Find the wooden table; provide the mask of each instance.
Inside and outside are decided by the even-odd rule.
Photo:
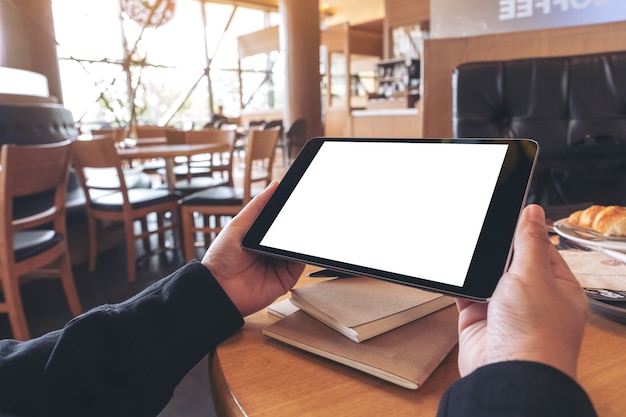
[[[407,416],[435,416],[441,395],[459,377],[456,361],[458,349],[454,349],[420,389],[414,391],[402,388],[347,367],[280,343],[262,335],[262,328],[278,319],[262,310],[246,318],[244,328],[219,346],[211,360],[210,375],[216,408],[221,416],[370,416],[392,415],[396,417]],[[579,364],[579,380],[591,398],[600,417],[623,417],[626,403],[626,326],[609,320],[591,311],[587,324]],[[309,267],[297,285],[306,285],[316,280],[306,277]]]
[[[148,159],[161,158],[165,159],[165,167],[167,174],[166,176],[168,188],[173,190],[176,182],[174,170],[174,158],[178,156],[190,157],[193,155],[217,152],[229,152],[229,147],[224,144],[214,144],[208,143],[206,144],[165,144],[145,146],[139,146],[131,148],[123,148],[118,150],[118,154],[124,159],[132,160],[137,159],[144,160]]]
[[[151,146],[156,145],[167,144],[168,142],[167,138],[163,136],[163,137],[138,138],[136,139],[126,139],[130,142],[134,141],[135,142],[135,146]]]

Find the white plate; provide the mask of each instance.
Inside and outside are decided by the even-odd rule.
[[[588,240],[572,234],[563,227],[573,228],[577,227],[570,224],[567,219],[562,219],[554,222],[554,231],[561,236],[576,243],[592,247],[597,247],[622,252],[626,252],[626,238],[617,240],[610,240],[606,239],[602,240]]]

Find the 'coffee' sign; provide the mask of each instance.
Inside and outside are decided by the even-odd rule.
[[[463,1],[453,0],[439,0],[431,2],[431,37],[436,38],[465,36],[552,28],[606,23],[620,21],[626,21],[626,0],[467,0]]]

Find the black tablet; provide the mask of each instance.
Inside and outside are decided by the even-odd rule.
[[[244,248],[265,254],[290,259],[339,271],[382,279],[444,293],[479,300],[488,300],[509,262],[512,242],[519,215],[524,205],[538,149],[537,142],[525,139],[392,139],[314,138],[307,143],[244,238],[242,244]]]

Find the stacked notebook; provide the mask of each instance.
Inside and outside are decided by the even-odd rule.
[[[268,311],[283,318],[263,330],[265,335],[285,343],[354,368],[410,389],[418,389],[458,342],[457,325],[458,315],[453,298],[375,279],[359,277],[351,277],[325,281],[293,289],[290,300],[286,300],[268,307]]]

